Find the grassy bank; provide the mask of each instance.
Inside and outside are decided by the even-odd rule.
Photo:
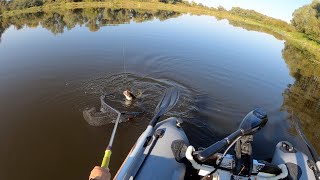
[[[244,17],[230,12],[231,11],[219,10],[214,8],[210,8],[198,5],[190,5],[182,3],[174,4],[168,4],[157,2],[141,2],[132,0],[122,1],[116,0],[118,1],[100,2],[83,2],[61,3],[56,3],[46,4],[42,6],[29,8],[20,10],[5,11],[1,14],[2,18],[7,18],[21,14],[39,12],[43,11],[48,12],[58,10],[64,10],[80,8],[122,8],[129,9],[154,10],[158,10],[173,11],[181,13],[189,13],[195,15],[204,15],[213,16],[219,19],[226,19],[230,22],[237,22],[238,26],[245,27],[246,26],[251,28],[247,30],[261,31],[272,35],[279,39],[283,39],[289,42],[299,48],[304,49],[310,52],[320,59],[320,51],[319,53],[320,46],[319,44],[306,38],[304,34],[299,33],[292,28],[294,30],[287,30],[291,28],[285,28],[274,25],[271,25],[261,20],[260,21],[253,18]]]

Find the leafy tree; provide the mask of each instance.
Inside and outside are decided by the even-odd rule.
[[[297,31],[305,34],[310,39],[316,41],[320,44],[320,1],[316,0],[314,0],[311,4],[307,5],[304,6],[294,11],[293,15],[293,19],[291,21],[292,25],[296,28]]]
[[[182,0],[159,0],[159,2],[167,3],[170,4],[174,4],[182,2]]]
[[[41,0],[14,0],[9,3],[10,10],[11,9],[22,9],[36,6],[40,6],[43,5],[43,1]]]
[[[1,15],[3,11],[4,12],[6,10],[8,10],[8,1],[4,0],[0,0],[0,13]]]
[[[216,8],[220,11],[226,11],[226,9],[224,7],[220,5],[221,6],[219,6]]]

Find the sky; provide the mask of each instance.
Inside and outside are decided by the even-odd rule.
[[[292,14],[294,10],[304,5],[309,4],[313,1],[311,0],[192,0],[198,3],[201,3],[207,6],[212,7],[216,7],[220,5],[224,7],[229,10],[233,7],[240,7],[246,9],[252,9],[268,16],[283,20],[289,22],[292,18]]]

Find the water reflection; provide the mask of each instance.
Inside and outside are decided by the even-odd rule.
[[[85,9],[60,10],[54,11],[22,14],[11,17],[0,17],[0,40],[3,33],[12,25],[17,29],[21,29],[25,26],[32,28],[38,27],[39,25],[55,34],[63,33],[65,29],[70,30],[78,25],[87,27],[92,32],[98,31],[100,27],[111,25],[116,25],[129,23],[133,21],[137,23],[143,22],[155,19],[164,20],[180,16],[181,13],[170,11],[155,10],[153,11],[148,10],[126,9],[118,8],[120,9],[89,8]],[[285,43],[285,47],[282,52],[283,56],[289,68],[291,76],[295,78],[296,80],[294,84],[290,84],[283,94],[284,98],[283,107],[289,111],[294,111],[302,121],[303,128],[307,135],[319,151],[320,147],[316,140],[319,138],[319,134],[313,135],[320,126],[319,122],[317,121],[320,117],[320,86],[319,82],[320,72],[320,66],[316,63],[317,59],[311,54],[308,51],[302,50],[289,43]],[[249,30],[263,32],[271,34],[278,39],[283,40],[281,34],[277,34],[266,28],[258,27],[235,21],[229,21],[229,24]]]
[[[191,83],[186,86],[179,86],[185,92],[181,99],[181,106],[177,106],[172,112],[176,115],[180,112],[179,116],[188,117],[195,116],[194,111],[204,111],[203,102],[196,104],[198,98],[188,96],[196,93],[189,86],[197,86],[196,80],[199,82],[198,87],[212,91],[211,97],[217,96],[212,100],[207,97],[203,98],[211,103],[207,106],[220,106],[215,111],[211,109],[207,119],[212,119],[212,114],[217,115],[214,125],[219,127],[225,133],[234,129],[230,124],[236,124],[232,118],[239,119],[238,115],[245,112],[253,104],[268,104],[269,109],[278,109],[282,102],[281,91],[284,98],[282,106],[283,111],[294,111],[301,120],[306,135],[319,151],[318,136],[320,109],[320,91],[319,83],[320,69],[316,58],[311,54],[291,44],[286,43],[282,53],[291,75],[296,81],[284,90],[282,85],[277,92],[278,83],[272,83],[279,80],[266,75],[279,71],[274,69],[281,66],[281,62],[271,67],[261,74],[259,67],[272,64],[263,57],[268,51],[254,52],[250,50],[258,50],[252,45],[238,51],[234,49],[240,48],[239,44],[225,43],[226,38],[211,37],[207,34],[196,36],[198,32],[184,30],[186,35],[192,34],[189,39],[184,36],[177,37],[182,33],[175,34],[170,32],[167,39],[160,37],[147,41],[134,50],[135,45],[145,34],[141,33],[134,39],[128,42],[135,53],[131,53],[132,60],[131,65],[135,71],[145,71],[145,69],[156,69],[156,67],[171,67],[171,73],[165,73],[169,80],[176,79],[179,83],[184,76]],[[86,9],[62,10],[24,14],[17,16],[0,18],[0,37],[12,24],[17,30],[26,26],[32,28],[41,26],[54,34],[58,34],[79,26],[85,26],[91,31],[97,31],[103,26],[124,24],[132,22],[138,23],[156,19],[164,20],[180,16],[182,14],[170,11],[126,9],[115,9],[92,8]],[[119,49],[123,48],[115,46],[114,42],[120,39],[115,39],[109,44],[104,44],[105,49],[109,49],[110,58],[99,58],[99,52],[105,57],[106,52],[101,53],[99,48],[93,47],[89,55],[84,53],[69,59],[63,59],[69,52],[56,57],[54,51],[33,64],[37,64],[52,55],[55,60],[60,58],[76,65],[83,63],[83,67],[76,69],[71,68],[66,70],[76,72],[67,75],[73,76],[77,73],[87,70],[90,64],[108,68],[99,71],[118,71],[115,64],[122,62],[122,55],[116,56],[117,51],[111,51],[112,48]],[[150,91],[153,96],[145,97],[152,112],[157,102],[153,99],[159,99],[164,88],[169,85],[146,78],[142,81],[139,77],[133,76],[126,77],[132,81],[137,88],[145,92]],[[104,79],[98,79],[83,83],[87,86],[83,91],[92,93],[94,104],[98,101],[98,96],[105,92],[115,90],[115,85],[122,84],[122,74]],[[59,105],[67,102],[72,107],[82,99],[87,103],[89,98],[80,91],[72,92],[73,96],[67,93],[60,97],[52,96],[49,105],[53,101]],[[124,128],[119,132],[125,140],[129,139],[133,143],[138,135],[137,126],[142,131],[146,124],[138,124],[148,122],[147,121],[133,122],[129,125],[123,124]],[[271,34],[268,29],[244,24],[234,21],[228,21],[231,25],[249,30],[258,31]],[[189,134],[193,134],[197,131],[203,134],[209,131],[199,122],[197,127],[188,128]],[[55,90],[55,83],[48,82],[40,82],[40,86],[49,87],[43,91]],[[209,145],[214,139],[205,139],[201,137],[193,141]],[[58,69],[67,65],[63,62],[52,68],[49,61],[47,69],[54,68]],[[278,104],[274,102],[268,103],[267,98],[272,96],[280,100]],[[78,121],[80,112],[66,112],[67,116],[73,115]],[[118,158],[125,157],[126,150],[131,148],[129,143],[122,154],[118,154]],[[69,118],[64,118],[52,116],[52,123],[57,119],[65,120]],[[102,128],[98,137],[107,136]],[[96,147],[98,153],[102,148],[95,144],[88,148]],[[283,39],[280,34],[272,34],[276,39]],[[56,110],[58,115],[60,106],[53,106],[52,109]],[[74,49],[79,47],[67,47],[72,54]],[[260,58],[264,59],[259,64],[254,58]],[[157,28],[154,33],[162,33],[162,29]],[[100,63],[91,59],[97,59],[103,62],[111,61],[108,63]],[[202,24],[198,24],[201,29],[209,28]],[[92,160],[92,153],[83,152],[89,155],[88,159]],[[279,73],[279,79],[285,78],[283,73]],[[242,74],[251,68],[250,74]],[[78,133],[82,135],[85,130],[80,129]],[[271,52],[273,54],[279,53],[280,49]],[[54,93],[42,95],[47,98]],[[284,129],[279,129],[274,130],[275,134]],[[47,116],[48,112],[44,110],[43,117]],[[85,42],[86,46],[88,42],[98,40],[92,39]],[[270,56],[273,60],[277,61],[276,56]],[[144,57],[145,51],[152,51]],[[42,66],[31,69],[37,71]],[[247,97],[243,98],[240,97],[247,93]],[[52,76],[63,73],[59,71]],[[238,52],[243,52],[240,57],[238,56]],[[172,38],[174,46],[170,46]],[[180,47],[181,43],[188,47]],[[243,88],[246,84],[251,88]],[[279,122],[279,118],[272,118]],[[216,29],[221,28],[214,24]],[[47,45],[47,49],[51,48],[52,46]],[[74,126],[74,121],[69,126]],[[100,160],[100,155],[95,158]],[[98,56],[92,56],[95,52]],[[252,62],[246,60],[252,58]],[[270,84],[262,81],[270,81]],[[225,29],[230,30],[231,26]],[[282,59],[279,54],[279,61]],[[121,87],[122,92],[125,87]],[[56,131],[51,134],[56,135]],[[93,140],[90,136],[89,141]],[[255,41],[261,41],[262,38]],[[67,43],[68,39],[63,42]],[[52,129],[51,125],[48,129]]]
[[[266,27],[263,27],[255,25],[249,24],[242,22],[235,21],[229,20],[229,24],[233,25],[231,26],[240,27],[250,31],[255,31],[262,32],[273,35],[273,36],[279,40],[283,40],[284,39],[282,34],[276,32]]]
[[[159,19],[161,21],[171,18],[177,17],[182,14],[176,12],[168,11],[157,10],[151,11],[132,9],[116,9],[92,8],[88,8],[84,9],[62,10],[58,11],[42,12],[22,14],[16,16],[10,17],[0,17],[0,38],[6,29],[12,25],[18,30],[26,26],[32,28],[38,27],[40,25],[55,34],[63,33],[66,27],[69,31],[70,30],[78,25],[88,27],[90,31],[94,32],[99,30],[100,27],[111,25],[116,25],[129,23],[132,21],[138,23],[147,21],[155,19]]]
[[[282,108],[290,114],[293,112],[296,116],[300,119],[303,130],[307,137],[315,147],[315,149],[320,153],[320,144],[318,143],[319,137],[320,139],[319,133],[316,133],[320,127],[320,121],[319,123],[320,115],[320,61],[317,57],[306,50],[301,48],[296,45],[289,42],[285,42],[284,50],[283,48],[282,53],[283,57],[289,69],[290,74],[296,81],[292,84],[288,84],[288,88],[285,89],[283,93],[284,100],[283,103]],[[230,24],[236,27],[240,27],[250,31],[255,31],[262,32],[273,35],[276,39],[282,40],[284,39],[282,35],[271,30],[267,28],[251,25],[242,22],[232,21],[229,20],[229,24]],[[291,121],[291,116],[289,116],[289,121]],[[294,133],[295,131],[293,128],[292,130]]]
[[[282,51],[284,59],[287,64],[290,71],[290,75],[295,78],[294,84],[289,84],[287,89],[284,90],[283,96],[284,98],[283,107],[290,112],[293,111],[301,121],[302,127],[307,137],[315,147],[319,153],[320,152],[319,135],[318,131],[320,127],[320,121],[319,123],[320,115],[320,65],[318,64],[319,60],[313,55],[308,52],[309,51],[302,50],[289,43],[285,43],[285,47]]]

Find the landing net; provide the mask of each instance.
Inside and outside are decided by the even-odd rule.
[[[101,126],[112,123],[115,123],[116,120],[119,112],[121,113],[120,120],[119,122],[125,122],[143,113],[144,112],[130,112],[124,111],[124,107],[118,102],[114,100],[115,101],[110,101],[115,97],[111,94],[107,95],[103,95],[100,97],[100,101],[101,105],[100,110],[98,110],[94,107],[87,109],[83,111],[83,116],[87,123],[91,125],[92,126]],[[113,103],[113,107],[109,104]]]

